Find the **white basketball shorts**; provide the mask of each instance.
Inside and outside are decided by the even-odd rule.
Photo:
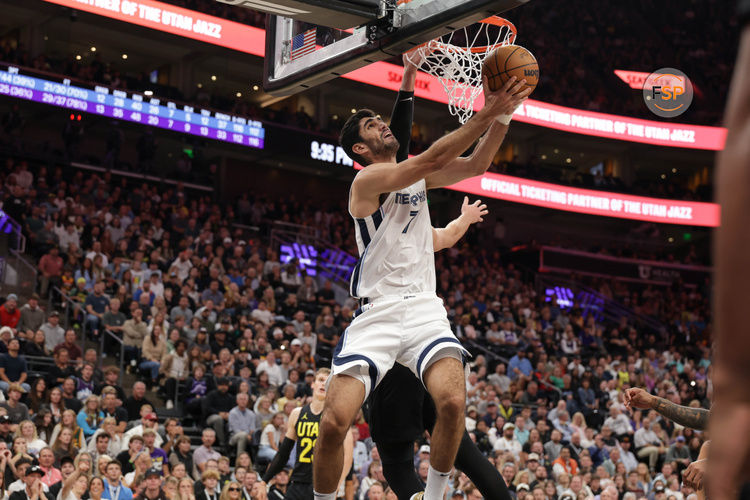
[[[395,362],[405,365],[421,380],[426,369],[437,360],[450,356],[461,361],[470,354],[460,343],[452,332],[442,300],[433,291],[402,296],[386,296],[377,298],[361,307],[350,325],[342,335],[335,349],[332,364],[333,375],[346,374],[359,380],[365,385],[366,397],[378,384]]]

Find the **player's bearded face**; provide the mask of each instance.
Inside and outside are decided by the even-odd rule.
[[[382,130],[379,130],[375,137],[370,137],[364,141],[370,150],[373,157],[377,158],[381,158],[385,156],[391,156],[395,155],[399,148],[399,144],[397,140],[387,127]]]

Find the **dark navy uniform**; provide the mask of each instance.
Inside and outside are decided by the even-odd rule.
[[[296,461],[290,479],[290,483],[287,489],[285,500],[308,500],[313,498],[313,489],[312,485],[313,475],[312,461],[314,448],[319,432],[320,415],[312,412],[309,404],[301,409],[295,428],[297,438],[295,448]]]

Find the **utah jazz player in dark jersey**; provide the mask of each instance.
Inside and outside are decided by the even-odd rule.
[[[289,458],[292,448],[296,445],[296,460],[285,496],[285,500],[309,500],[313,498],[313,490],[312,483],[313,475],[312,468],[314,447],[318,436],[320,417],[324,406],[326,394],[325,385],[331,370],[327,368],[321,368],[316,373],[312,388],[313,394],[311,402],[303,407],[294,409],[290,415],[285,436],[277,453],[263,477],[263,482],[267,483],[283,469]],[[347,435],[344,446],[344,473],[339,484],[343,483],[347,473],[351,468],[353,453],[353,439],[351,431]]]

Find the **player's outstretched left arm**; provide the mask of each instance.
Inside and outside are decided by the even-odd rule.
[[[301,409],[299,407],[292,410],[288,420],[285,436],[280,445],[279,450],[272,461],[269,465],[261,481],[267,484],[282,470],[289,459],[292,450],[297,439],[296,429],[296,425]]]
[[[466,233],[471,224],[483,221],[483,217],[488,213],[487,207],[478,200],[469,205],[468,197],[465,196],[461,209],[461,215],[452,221],[444,228],[433,228],[433,242],[434,252],[451,247],[456,244],[461,237]]]
[[[469,156],[456,158],[443,168],[427,176],[426,180],[427,188],[431,189],[448,186],[465,179],[485,173],[506,136],[513,113],[529,95],[532,89],[520,90],[524,84],[525,80],[513,84],[513,80],[509,79],[504,88],[506,95],[504,96],[508,104],[509,114],[498,118],[490,127]]]

